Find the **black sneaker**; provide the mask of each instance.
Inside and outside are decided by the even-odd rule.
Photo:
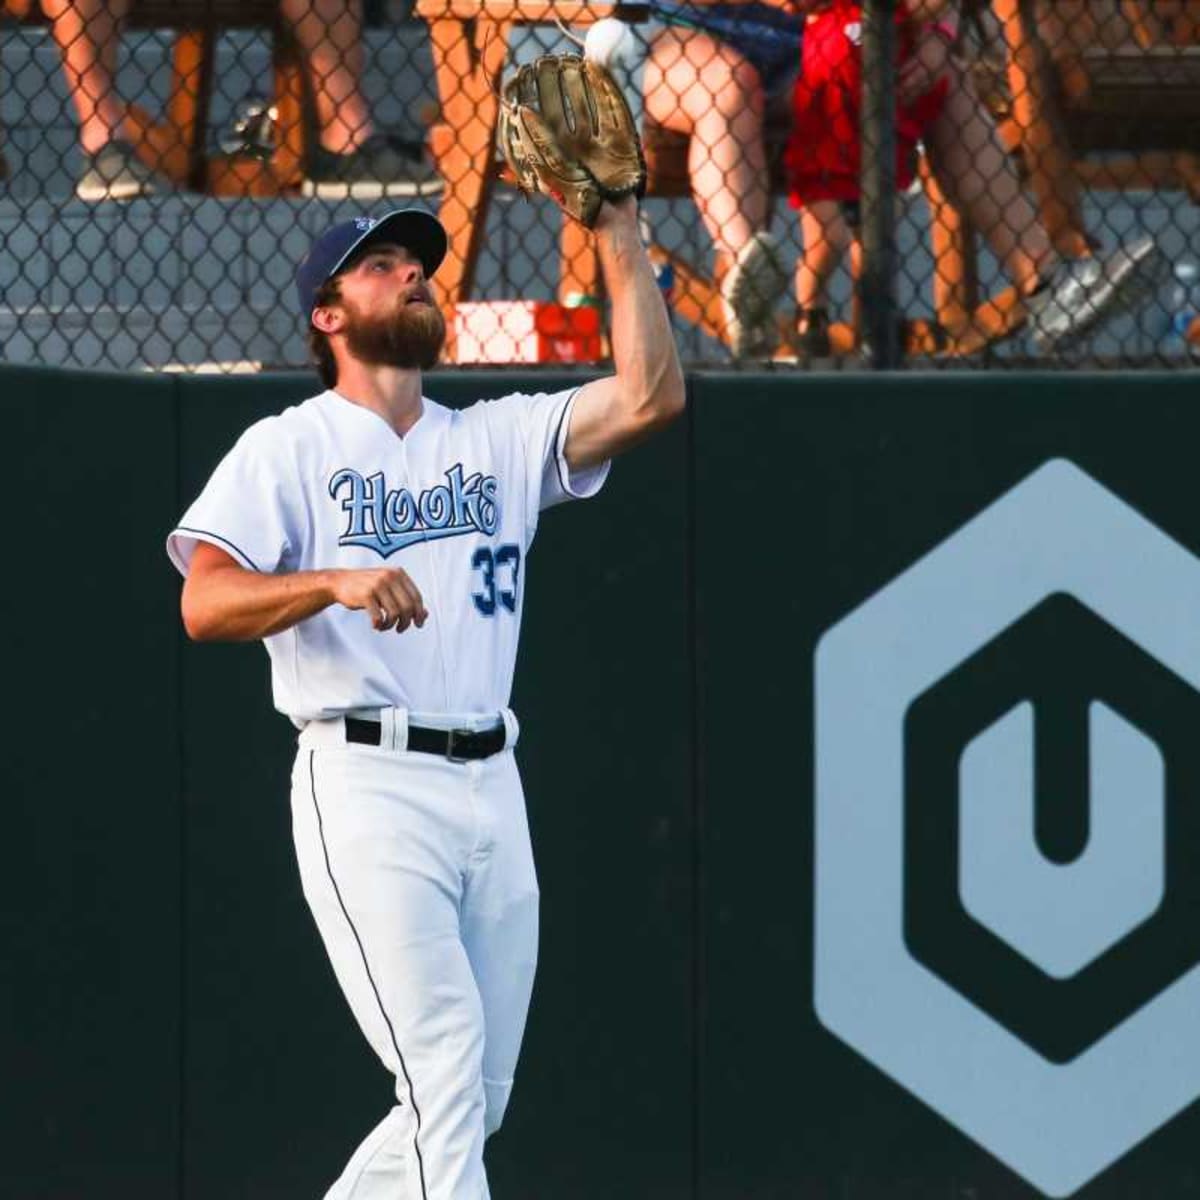
[[[829,330],[829,319],[827,311],[823,308],[813,308],[808,310],[800,309],[797,314],[795,341],[796,354],[801,363],[810,362],[815,359],[824,359],[832,357],[833,351]]]
[[[327,199],[378,199],[390,196],[423,196],[442,191],[444,183],[434,167],[425,157],[419,143],[407,142],[386,134],[375,134],[350,153],[338,154],[316,146],[302,189],[304,195]]]
[[[171,190],[171,185],[165,178],[140,161],[132,145],[123,139],[113,139],[96,153],[84,156],[83,171],[76,185],[76,195],[84,201],[124,200]]]

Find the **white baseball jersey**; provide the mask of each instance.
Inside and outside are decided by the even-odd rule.
[[[590,496],[601,488],[609,466],[571,473],[563,451],[575,390],[555,394],[512,395],[456,412],[425,398],[421,417],[402,439],[378,414],[328,391],[250,427],[220,464],[168,540],[168,554],[185,575],[197,541],[211,542],[254,571],[277,573],[329,568],[400,567],[414,580],[430,616],[422,629],[376,631],[366,613],[335,605],[264,641],[270,654],[275,706],[297,723],[390,706],[426,713],[495,713],[509,703],[525,584],[525,562],[541,509],[570,498]]]

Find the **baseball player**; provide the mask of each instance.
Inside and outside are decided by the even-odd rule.
[[[437,362],[446,330],[427,283],[446,254],[446,234],[436,218],[412,208],[335,225],[317,241],[297,274],[298,297],[325,391],[246,430],[168,538],[169,557],[185,576],[181,615],[195,640],[264,640],[270,657],[275,704],[300,730],[292,783],[293,829],[302,885],[338,980],[366,1037],[396,1079],[396,1105],[359,1146],[326,1200],[478,1200],[489,1195],[483,1162],[484,1139],[500,1125],[510,1094],[534,976],[539,898],[515,754],[519,724],[508,707],[526,580],[526,560],[542,508],[598,492],[612,457],[678,417],[684,405],[682,374],[660,292],[640,240],[635,198],[600,202],[592,219],[611,306],[615,374],[562,393],[509,396],[454,412],[422,396],[422,371]]]

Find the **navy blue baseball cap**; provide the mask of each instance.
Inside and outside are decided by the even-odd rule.
[[[436,218],[424,210],[409,208],[394,211],[378,219],[362,216],[335,225],[315,242],[296,272],[298,300],[302,315],[308,319],[316,305],[316,296],[323,284],[342,269],[354,253],[376,243],[387,242],[403,246],[420,259],[426,278],[430,278],[444,259],[447,248],[447,236],[444,228]]]

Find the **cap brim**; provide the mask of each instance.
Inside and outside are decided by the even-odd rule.
[[[445,229],[433,215],[421,209],[409,208],[394,211],[381,218],[367,231],[351,245],[329,273],[327,279],[337,274],[353,256],[371,245],[379,243],[393,243],[403,246],[420,258],[426,279],[432,277],[444,259],[448,244]]]

